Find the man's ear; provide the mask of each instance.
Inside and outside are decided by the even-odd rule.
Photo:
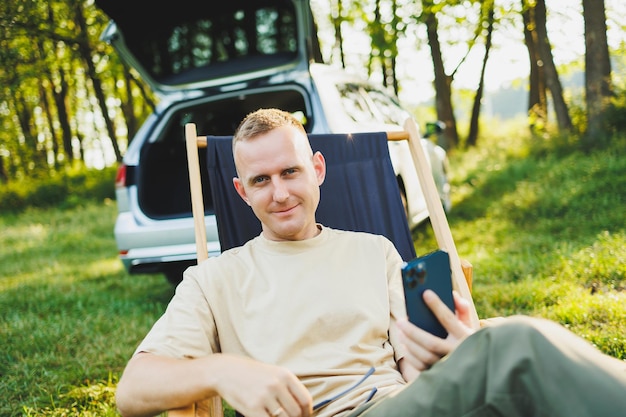
[[[250,206],[250,204],[245,191],[242,181],[237,177],[233,177],[233,184],[238,194],[246,204]]]
[[[313,156],[313,163],[316,174],[318,181],[318,185],[322,185],[325,179],[326,171],[326,164],[325,159],[321,152],[317,151]]]

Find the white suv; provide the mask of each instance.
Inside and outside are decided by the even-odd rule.
[[[148,25],[136,24],[139,17],[129,13],[124,1],[97,0],[98,5],[113,19],[101,37],[113,45],[123,59],[137,70],[159,98],[158,105],[133,138],[118,172],[116,197],[119,211],[114,231],[121,261],[130,273],[164,273],[173,285],[181,281],[183,269],[196,262],[195,242],[184,141],[184,124],[195,122],[201,135],[232,135],[239,122],[247,113],[262,107],[276,107],[299,115],[309,133],[328,133],[399,130],[409,114],[399,105],[397,99],[383,88],[322,63],[308,0],[270,0],[258,1],[232,0],[208,7],[206,2],[181,0],[185,7],[166,10]],[[391,158],[406,207],[410,226],[413,227],[429,217],[407,144],[400,142],[390,142]],[[445,151],[424,138],[423,143],[444,207],[450,208],[449,187],[446,176],[447,162]],[[220,254],[220,248],[210,190],[204,189],[204,198],[209,256]],[[204,150],[200,150],[200,161],[205,162]],[[203,178],[203,186],[208,188],[208,178]]]

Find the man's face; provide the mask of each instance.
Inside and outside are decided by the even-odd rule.
[[[233,180],[236,190],[242,198],[252,209],[261,222],[264,236],[269,239],[277,241],[292,240],[303,240],[316,236],[318,231],[314,216],[320,197],[319,187],[325,179],[325,162],[323,156],[318,152],[312,155],[306,135],[291,126],[285,126],[248,140],[239,142],[235,146],[234,156],[239,176]]]

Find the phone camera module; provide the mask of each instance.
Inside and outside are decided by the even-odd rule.
[[[408,268],[405,275],[405,278],[408,288],[413,289],[419,285],[421,285],[425,282],[426,274],[426,269],[424,264],[425,263],[421,262],[416,265]]]

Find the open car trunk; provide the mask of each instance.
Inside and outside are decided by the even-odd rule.
[[[276,107],[301,115],[303,121],[310,120],[305,99],[305,92],[294,84],[290,87],[278,88],[244,95],[239,94],[223,97],[218,100],[198,102],[193,105],[173,112],[167,121],[166,126],[155,142],[144,142],[141,150],[136,181],[138,200],[143,212],[149,217],[159,219],[186,217],[191,216],[191,204],[184,134],[184,125],[189,122],[196,123],[199,135],[232,135],[239,122],[249,113],[261,107]],[[208,184],[206,165],[206,149],[199,149],[200,156],[205,213],[213,214],[213,204]]]
[[[95,0],[97,4],[112,20],[101,37],[114,46],[123,60],[136,69],[157,94],[165,94],[235,83],[296,69],[305,70],[310,62],[322,62],[316,31],[308,0],[237,0],[219,1],[179,0],[164,7],[146,0],[133,1],[131,9],[127,0]]]

